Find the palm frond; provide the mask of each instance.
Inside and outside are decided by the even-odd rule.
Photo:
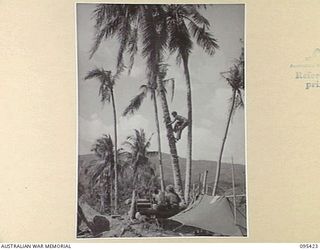
[[[121,28],[118,31],[118,40],[120,44],[119,51],[118,49],[117,64],[117,71],[116,75],[118,75],[124,70],[124,66],[125,66],[123,61],[124,53],[128,45],[128,43],[131,31],[130,20],[126,17],[124,15]]]
[[[105,163],[101,163],[103,164],[98,164],[98,165],[91,177],[91,182],[95,182],[100,176],[103,172],[107,166],[106,165]]]
[[[127,106],[123,112],[122,116],[127,116],[128,114],[132,114],[139,109],[142,103],[146,96],[147,92],[143,90],[143,91],[136,96],[131,100],[129,105]]]
[[[166,90],[166,86],[170,84],[171,86],[171,102],[173,102],[175,90],[175,82],[174,78],[170,78],[165,80],[164,79],[163,84]]]
[[[133,135],[128,136],[126,142],[125,140],[124,144],[128,145],[130,149],[129,154],[130,152],[131,162],[131,166],[134,172],[135,173],[136,173],[138,168],[141,167],[145,166],[148,162],[148,151],[147,151],[151,144],[150,142],[152,138],[153,134],[147,139],[146,140],[146,135],[144,130],[142,129],[135,129]]]
[[[129,136],[125,139],[127,140],[122,143],[124,146],[128,146],[130,150],[131,149],[136,147],[134,145],[130,140],[131,140],[131,137]]]
[[[142,43],[143,44],[142,51],[142,55],[147,61],[148,76],[151,78],[150,74],[154,73],[157,74],[157,67],[159,47],[159,40],[158,36],[159,36],[156,29],[156,25],[154,21],[152,10],[151,8],[146,7],[146,8],[144,12],[144,17],[142,23],[142,32],[143,36]]]
[[[163,63],[159,63],[158,69],[159,67],[159,72],[158,76],[160,81],[163,81],[165,78],[166,77],[169,65],[170,64]]]
[[[114,154],[113,143],[112,139],[110,135],[103,135],[102,137],[98,138],[92,146],[91,152],[92,151],[97,155],[100,160],[104,160],[109,161],[113,164],[113,158]]]
[[[96,68],[88,72],[84,79],[86,80],[94,78],[98,78],[99,80],[103,80],[104,76],[104,72],[100,69]]]
[[[119,28],[121,24],[121,19],[115,14],[118,13],[118,8],[120,8],[116,5],[102,4],[98,4],[96,8],[93,12],[93,14],[92,18],[95,19],[95,36],[93,45],[90,51],[90,58],[89,56],[90,60],[98,49],[101,43],[103,38],[107,39],[108,38],[114,36],[119,29]]]
[[[150,89],[150,87],[146,84],[142,84],[139,88],[140,90],[146,92],[147,93]]]
[[[130,36],[128,43],[128,48],[127,50],[130,56],[130,59],[128,69],[128,74],[130,75],[134,62],[135,56],[137,54],[138,50],[138,27],[135,27],[131,33]]]
[[[156,87],[156,78],[159,71],[158,66],[158,62],[161,61],[166,45],[167,38],[166,37],[166,23],[160,18],[163,14],[161,5],[144,5],[144,11],[143,16],[141,24],[142,38],[142,56],[146,59],[148,80],[155,89]]]
[[[123,8],[123,6],[119,4],[96,4],[96,7],[92,13],[92,15],[91,19],[94,19],[95,21],[95,26],[93,26],[97,29],[101,28],[105,23],[111,20],[113,20],[121,15]]]
[[[231,99],[232,104],[234,101],[234,106],[229,108],[233,111],[234,113],[236,109],[244,107],[244,104],[242,96],[242,90],[244,90],[244,53],[243,48],[239,60],[236,60],[236,63],[231,66],[228,71],[222,72],[220,73],[221,75],[227,82],[231,87],[233,92],[233,96]]]
[[[103,39],[105,39],[112,38],[117,32],[121,24],[119,18],[112,20],[106,24],[105,25],[105,26],[101,28],[96,30],[95,35],[94,41],[93,45],[90,50],[90,54],[89,59],[91,59],[96,52],[100,46]]]
[[[110,90],[111,89],[107,86],[103,84],[101,84],[99,88],[99,90],[98,95],[101,96],[101,101],[103,104],[107,102],[110,102],[111,95]]]
[[[92,15],[91,19],[94,19],[96,21],[95,28],[98,29],[101,27],[107,16],[107,5],[103,4],[97,4],[96,7],[93,12]]]
[[[165,11],[162,5],[157,5],[156,11],[157,13],[156,21],[157,23],[157,30],[159,34],[159,38],[158,36],[161,51],[165,50],[165,49],[167,46],[168,34],[167,29],[168,31],[167,20],[167,16]]]
[[[169,64],[164,63],[160,63],[159,66],[159,72],[158,76],[161,88],[161,90],[159,87],[158,91],[165,91],[163,92],[167,93],[167,87],[170,83],[171,87],[171,102],[173,101],[175,90],[175,82],[174,78],[165,79],[168,70]]]
[[[177,62],[181,60],[179,60],[181,56],[182,55],[188,55],[191,51],[192,47],[192,43],[190,35],[188,31],[188,29],[183,19],[183,15],[180,13],[183,8],[183,6],[175,5],[170,5],[167,11],[168,18],[167,16],[168,34],[168,48],[171,54],[172,54],[177,51]]]
[[[100,85],[98,95],[101,96],[101,101],[103,104],[107,102],[110,102],[111,91],[115,82],[115,81],[112,75],[111,71],[107,71],[102,68],[100,69],[96,68],[90,71],[89,71],[85,78],[85,80],[96,78],[100,81]]]
[[[189,15],[192,19],[193,21],[199,25],[203,25],[207,28],[209,28],[210,24],[208,20],[204,16],[199,13],[196,6],[192,5],[186,5],[187,10]]]
[[[95,36],[93,45],[90,50],[89,53],[89,59],[91,59],[98,49],[99,48],[102,41],[102,40],[106,34],[106,28],[103,29],[98,31],[96,31],[96,35]]]
[[[199,46],[201,46],[204,50],[204,51],[210,55],[213,55],[215,52],[219,47],[219,46],[216,39],[214,38],[213,37],[211,33],[207,32],[205,26],[201,27],[200,27],[193,22],[189,22],[189,27],[192,32],[193,38],[194,36]]]
[[[154,134],[153,132],[151,135],[145,143],[144,148],[145,153],[146,151],[151,145],[151,140]]]
[[[180,66],[182,61],[182,55],[179,53],[177,53],[176,60],[176,64]]]
[[[244,104],[241,91],[242,90],[238,89],[236,91],[236,101],[235,108],[243,108],[244,106]]]

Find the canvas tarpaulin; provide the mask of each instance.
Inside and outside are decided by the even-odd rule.
[[[186,209],[179,213],[174,216],[170,217],[169,219],[177,221],[182,224],[187,226],[191,226],[210,231],[214,233],[219,235],[234,236],[241,236],[246,235],[246,217],[237,210],[236,218],[237,220],[235,224],[234,218],[233,205],[226,197],[222,196],[214,196],[202,195]]]

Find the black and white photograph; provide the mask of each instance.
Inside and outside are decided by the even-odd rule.
[[[245,4],[112,4],[76,3],[77,82],[78,119],[77,138],[77,212],[76,238],[193,237],[247,237],[249,231],[247,227],[249,214],[247,196],[245,99]]]

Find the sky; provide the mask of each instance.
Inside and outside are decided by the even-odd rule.
[[[244,6],[237,4],[221,4],[219,5],[208,5],[207,9],[200,12],[211,22],[210,31],[217,40],[220,47],[213,56],[207,55],[195,42],[189,61],[189,68],[191,77],[193,110],[193,160],[218,160],[219,154],[226,125],[232,92],[226,81],[222,78],[220,73],[228,70],[241,53],[242,44],[240,40],[244,40]],[[87,72],[97,67],[115,72],[116,59],[119,45],[116,39],[105,40],[93,57],[89,60],[89,51],[93,44],[94,34],[94,21],[91,16],[96,5],[92,4],[77,4],[78,88],[78,108],[79,154],[88,154],[95,140],[105,134],[113,134],[113,119],[112,106],[108,104],[102,105],[98,96],[99,81],[95,79],[83,80]],[[153,106],[149,97],[145,99],[139,111],[128,117],[122,117],[121,114],[130,101],[139,91],[139,86],[146,83],[146,69],[144,59],[137,55],[131,74],[123,73],[114,88],[116,108],[118,115],[118,142],[124,142],[127,136],[132,134],[134,129],[143,128],[148,136],[155,132],[152,138],[150,150],[157,150],[156,132],[154,118]],[[244,109],[238,109],[232,119],[223,155],[223,162],[230,162],[233,157],[234,163],[245,164],[245,124]],[[176,65],[175,55],[166,55],[169,66],[167,77],[175,79],[175,93],[173,102],[168,95],[169,109],[187,117],[186,88],[182,65]],[[185,158],[187,154],[187,128],[182,132],[182,139],[176,144],[179,156]],[[159,115],[161,122],[161,144],[163,152],[169,153],[169,149],[165,129],[162,120],[162,112],[159,104]]]

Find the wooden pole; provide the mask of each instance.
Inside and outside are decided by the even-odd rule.
[[[113,214],[114,210],[113,211],[114,206],[113,193],[113,188],[112,177],[110,177],[110,214]]]
[[[195,198],[195,183],[193,183],[192,188],[192,197],[194,201]]]
[[[236,201],[235,186],[234,168],[233,157],[232,160],[232,181],[233,195],[234,211],[234,224],[237,224],[236,207]]]
[[[206,190],[207,178],[208,170],[206,170],[203,175],[203,183],[202,190],[202,194],[206,194]]]
[[[203,174],[199,174],[199,183],[198,194],[201,194],[202,188],[203,183],[202,182]]]

